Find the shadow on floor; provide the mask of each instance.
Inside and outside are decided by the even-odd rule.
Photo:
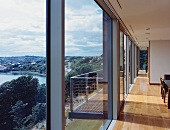
[[[147,77],[147,74],[138,74],[138,77]]]
[[[170,129],[170,110],[168,109],[167,108],[167,104],[162,104],[148,103],[140,102],[126,101],[125,105],[122,109],[118,119],[119,125],[116,126],[120,128],[118,129],[122,129],[126,123],[131,123],[131,125],[128,125],[129,128],[133,127],[132,126],[132,124],[135,125],[139,125],[137,126],[141,127],[144,125],[148,127],[159,127],[166,128]]]
[[[121,113],[118,120],[120,121],[133,123],[136,124],[146,125],[151,126],[155,126],[164,128],[168,128],[169,130],[170,126],[170,118],[155,117],[148,115],[150,116],[137,114],[127,113]]]

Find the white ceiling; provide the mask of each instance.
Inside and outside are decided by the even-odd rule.
[[[170,0],[105,0],[109,2],[111,2],[110,3],[119,16],[122,20],[137,43],[140,45],[138,46],[148,46],[149,40],[170,40]],[[120,4],[120,6],[119,7],[118,1]],[[150,33],[151,34],[146,34],[146,33]]]

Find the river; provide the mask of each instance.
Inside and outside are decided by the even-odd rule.
[[[14,74],[16,75],[9,73],[0,73],[0,85],[7,81],[11,81],[12,79],[16,79],[21,76],[28,76],[26,75]],[[38,78],[40,84],[41,84],[45,83],[46,85],[46,77],[39,76],[35,75],[30,75],[36,78]]]

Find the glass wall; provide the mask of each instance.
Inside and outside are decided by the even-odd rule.
[[[124,53],[124,44],[123,39],[124,41],[124,36],[122,31],[120,31],[120,106],[123,102],[124,96],[124,58],[125,60]]]
[[[137,64],[136,71],[136,76],[138,76],[139,66],[139,48],[137,46],[136,55],[137,58],[136,59]]]
[[[129,54],[129,73],[128,78],[129,76],[128,80],[129,86],[130,89],[132,82],[132,44],[130,40],[128,40]]]
[[[109,66],[108,64],[110,59],[109,58],[108,49],[111,48],[111,19],[94,1],[88,0],[73,0],[75,1],[66,0],[65,11],[65,130],[96,130],[101,129],[103,130],[107,128],[110,122],[108,118],[109,116],[108,106],[113,106],[108,103],[108,91],[110,90],[110,86],[108,84]]]
[[[147,62],[147,50],[140,50],[140,69],[142,70],[146,70]]]
[[[45,31],[46,25],[45,0],[37,1],[18,1],[10,0],[6,1],[0,1],[0,20],[0,40],[1,38],[0,47],[0,130],[11,130],[15,129],[20,130],[37,129],[46,129],[46,36]]]
[[[128,93],[127,90],[127,37],[124,33],[124,96],[125,98]]]
[[[131,43],[132,49],[131,53],[132,52],[131,58],[132,57],[131,70],[131,81],[132,79],[131,83],[134,84],[135,76],[135,46],[134,42]]]
[[[134,76],[135,72],[134,69],[135,71],[135,45],[132,41],[132,85],[134,82],[135,74]]]
[[[137,76],[137,46],[135,44],[135,51],[134,49],[135,53],[134,51],[135,55],[135,68],[134,66],[135,72],[134,70],[135,79]]]

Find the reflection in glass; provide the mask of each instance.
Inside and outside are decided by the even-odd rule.
[[[107,22],[111,20],[109,16],[103,14],[102,10],[94,1],[88,0],[78,0],[74,1],[66,0],[66,11],[65,24],[66,28],[65,32],[66,36],[65,39],[66,43],[65,48],[65,101],[65,130],[97,130],[100,128],[104,130],[108,119],[108,53],[107,48],[108,34],[108,27]]]
[[[126,49],[127,45],[127,38],[125,34],[124,35],[124,96],[125,98],[128,93],[127,90],[127,47]]]
[[[123,37],[124,39],[123,34],[123,33],[124,32],[120,31],[120,104],[122,104],[124,97],[124,44],[123,39],[124,41]]]
[[[130,39],[128,44],[129,46],[129,76],[128,80],[129,78],[128,84],[129,82],[129,89],[131,86],[132,82],[131,79],[132,81],[131,76],[132,72],[131,74],[132,69],[131,71],[132,67],[131,69],[132,65],[131,67],[132,63],[132,47]]]

